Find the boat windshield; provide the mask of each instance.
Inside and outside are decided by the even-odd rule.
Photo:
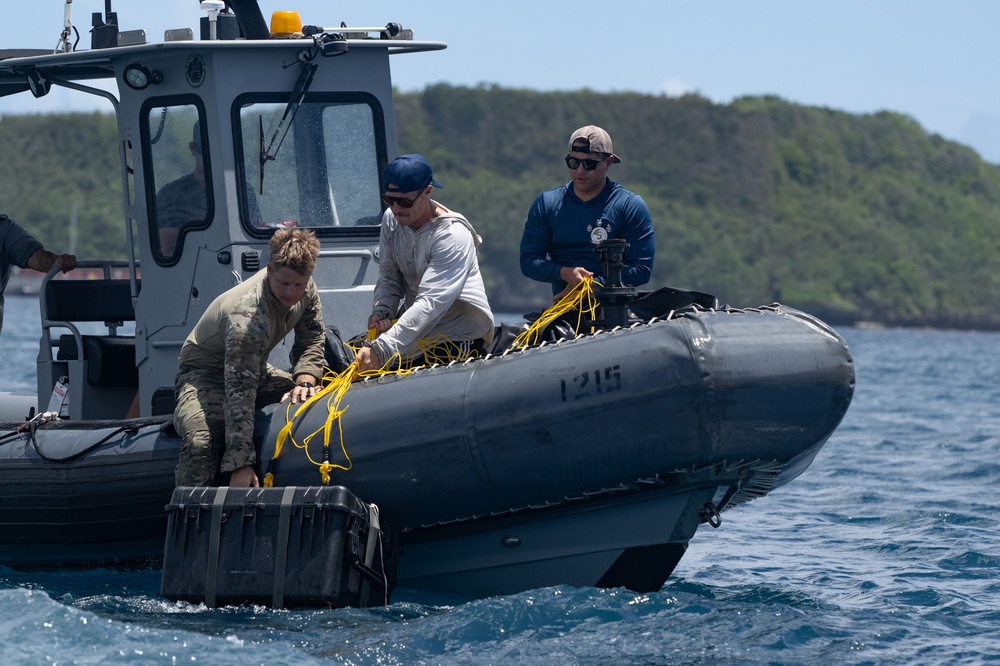
[[[366,96],[309,96],[298,107],[289,125],[287,119],[288,100],[246,95],[237,100],[239,135],[237,142],[240,196],[241,218],[250,235],[262,235],[272,228],[294,226],[314,228],[321,234],[356,232],[358,226],[378,227],[382,213],[380,171],[385,162],[384,130],[377,102]]]
[[[177,104],[147,106],[144,112],[143,143],[146,150],[147,169],[155,194],[150,201],[151,240],[156,261],[169,264],[176,261],[182,238],[188,231],[207,227],[213,215],[213,204],[211,171],[204,168],[209,147],[203,127],[204,113],[194,99],[189,104],[181,100]]]

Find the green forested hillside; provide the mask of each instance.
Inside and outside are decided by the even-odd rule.
[[[863,116],[795,105],[773,97],[743,98],[725,106],[694,96],[671,98],[634,94],[546,93],[490,87],[459,88],[442,85],[395,96],[400,152],[421,152],[428,157],[445,188],[436,194],[444,204],[467,215],[485,239],[480,256],[491,302],[500,312],[544,305],[549,289],[519,275],[518,247],[526,211],[537,194],[569,179],[562,159],[571,130],[592,122],[608,129],[624,162],[612,168],[611,177],[642,195],[651,209],[657,236],[657,257],[651,287],[666,285],[710,292],[736,307],[779,301],[820,315],[835,323],[866,320],[890,324],[1000,328],[1000,315],[992,306],[1000,295],[1000,168],[984,163],[971,149],[930,134],[906,116],[886,112]],[[70,201],[79,201],[80,257],[122,256],[121,190],[112,119],[99,115],[5,116],[0,121],[0,208],[30,226],[48,245],[63,246]]]
[[[468,215],[487,240],[482,252],[492,299],[502,306],[546,294],[518,275],[518,243],[525,214],[537,192],[568,180],[563,160],[568,137],[574,128],[593,122],[608,129],[624,162],[612,168],[611,177],[642,195],[651,209],[658,242],[653,284],[709,291],[734,306],[780,301],[840,321],[869,320],[908,325],[1000,327],[1000,317],[993,306],[1000,294],[1000,169],[985,163],[970,149],[929,134],[911,119],[891,112],[860,116],[825,109],[801,107],[775,98],[746,98],[722,106],[693,95],[678,99],[631,94],[543,93],[496,88],[469,89],[440,86],[397,97],[401,150],[427,153],[445,185],[440,200]]]
[[[122,206],[122,179],[117,150],[117,128],[113,115],[94,113],[89,114],[31,115],[5,115],[0,120],[0,211],[9,215],[28,229],[49,248],[55,251],[65,251],[70,240],[67,224],[76,203],[78,227],[76,251],[79,257],[85,259],[124,258],[126,250]]]

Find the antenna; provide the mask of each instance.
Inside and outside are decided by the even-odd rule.
[[[217,26],[218,15],[225,7],[225,2],[222,0],[203,0],[200,4],[201,9],[207,12],[210,28],[210,40],[214,41],[218,39]]]
[[[71,44],[69,40],[71,31],[76,33],[78,42],[79,34],[72,22],[72,4],[73,0],[65,0],[64,15],[64,26],[58,42],[53,53],[68,53],[74,51],[75,43]]]

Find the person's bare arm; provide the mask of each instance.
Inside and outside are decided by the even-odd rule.
[[[40,248],[33,253],[28,262],[28,267],[39,272],[46,273],[57,263],[61,265],[61,269],[63,273],[67,273],[75,268],[77,260],[74,254],[62,254],[58,255],[43,248]]]

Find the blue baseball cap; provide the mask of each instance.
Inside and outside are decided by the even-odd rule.
[[[397,157],[387,166],[383,175],[383,180],[386,192],[414,192],[423,189],[429,185],[439,188],[443,187],[433,177],[431,166],[423,156],[418,154],[410,154]]]

